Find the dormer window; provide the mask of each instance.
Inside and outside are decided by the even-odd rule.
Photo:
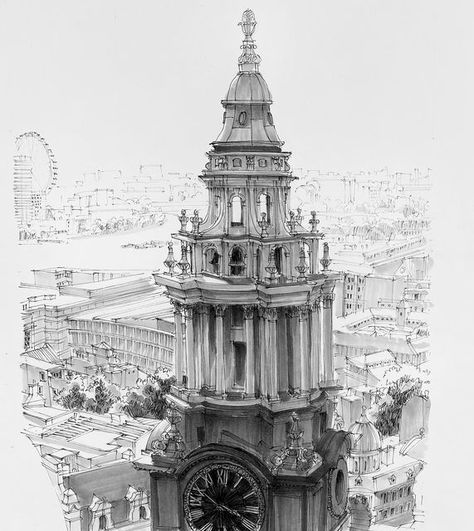
[[[245,111],[241,111],[238,118],[239,125],[243,126],[246,125],[247,121],[247,114]]]

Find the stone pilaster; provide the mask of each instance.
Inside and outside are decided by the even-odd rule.
[[[276,341],[276,332],[277,312],[276,308],[266,308],[265,312],[266,334],[267,339],[266,352],[266,356],[267,363],[265,369],[268,373],[269,379],[267,393],[271,399],[278,399],[278,361]]]
[[[243,306],[244,318],[244,324],[246,343],[246,368],[245,391],[248,396],[255,396],[255,363],[254,340],[254,324],[253,320],[254,314],[254,306],[250,305]]]
[[[334,295],[332,293],[323,295],[323,370],[323,380],[326,385],[334,385],[334,371],[333,348],[333,301]]]
[[[174,372],[178,386],[182,386],[182,377],[184,373],[183,369],[184,367],[184,362],[183,325],[182,313],[183,311],[182,305],[176,301],[171,300],[173,307],[175,330],[175,342],[174,365]]]
[[[319,383],[321,379],[321,362],[320,358],[321,348],[321,324],[320,299],[318,298],[313,303],[310,308],[310,351],[311,355],[310,362],[310,385],[311,389],[315,389],[319,387]]]
[[[308,307],[305,305],[303,305],[298,308],[299,333],[300,339],[300,350],[299,354],[301,386],[301,392],[303,393],[308,392],[310,388],[309,379],[310,372],[309,365],[308,330]]]
[[[225,372],[224,349],[224,321],[225,305],[215,305],[216,321],[216,394],[223,394],[225,391]]]
[[[194,328],[193,324],[194,310],[192,306],[185,306],[185,325],[186,341],[186,372],[188,380],[187,385],[189,389],[196,389],[195,369],[194,362]]]

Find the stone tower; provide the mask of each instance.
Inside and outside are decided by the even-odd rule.
[[[166,287],[176,315],[175,372],[177,383],[170,396],[171,431],[165,434],[162,427],[150,437],[151,462],[143,459],[136,465],[150,469],[152,484],[152,529],[221,530],[241,529],[260,530],[340,529],[346,517],[347,487],[346,432],[330,430],[333,404],[329,397],[335,389],[332,346],[332,302],[336,274],[329,272],[329,250],[326,243],[319,257],[321,235],[315,211],[305,224],[301,211],[289,211],[292,175],[289,163],[290,153],[282,150],[283,143],[277,135],[271,110],[272,98],[266,82],[259,71],[260,60],[253,37],[256,23],[253,11],[246,10],[240,23],[244,36],[237,72],[222,103],[224,108],[223,128],[208,154],[208,161],[200,177],[208,189],[209,205],[207,214],[181,212],[179,232],[171,236],[180,244],[180,255],[175,258],[172,242],[165,263],[168,272],[155,275],[156,282]],[[247,496],[235,484],[254,493]]]

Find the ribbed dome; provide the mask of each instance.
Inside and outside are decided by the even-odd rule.
[[[263,77],[259,72],[251,71],[240,71],[234,78],[231,83],[223,103],[271,103],[271,95],[268,86]]]
[[[370,453],[381,449],[381,441],[379,433],[373,423],[368,420],[364,409],[360,419],[352,424],[348,430],[351,434],[353,441],[353,447],[351,451],[353,453],[361,454],[366,453]]]

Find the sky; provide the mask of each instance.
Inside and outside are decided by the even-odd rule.
[[[222,114],[221,101],[236,71],[242,36],[238,23],[244,9],[251,6],[257,17],[256,41],[262,60],[261,69],[274,98],[273,111],[278,134],[285,142],[285,148],[293,152],[293,167],[334,171],[388,168],[404,171],[432,166],[435,137],[433,114],[433,95],[435,56],[434,10],[424,1],[341,0],[284,2],[254,1],[108,1],[0,1],[0,45],[13,53],[5,54],[2,121],[6,126],[5,147],[13,151],[15,136],[29,130],[40,131],[55,152],[63,184],[94,169],[135,171],[140,164],[162,164],[169,169],[198,172],[204,167],[206,151],[219,132]]]

